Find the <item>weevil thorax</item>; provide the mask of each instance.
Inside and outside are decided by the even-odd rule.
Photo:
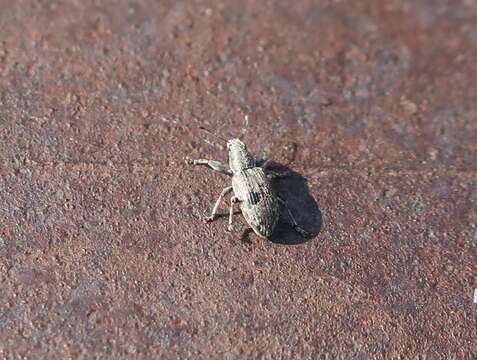
[[[248,169],[255,167],[255,160],[248,151],[245,144],[241,140],[237,139],[232,139],[227,142],[228,153],[229,155],[229,166],[233,173],[236,173]]]

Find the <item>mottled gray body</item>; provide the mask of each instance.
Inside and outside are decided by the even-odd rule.
[[[242,213],[247,222],[252,228],[257,235],[265,237],[270,237],[277,223],[279,216],[279,204],[263,169],[259,167],[254,168],[248,169],[235,173],[232,179],[232,186],[235,195],[238,199]]]
[[[232,176],[232,185],[223,189],[213,208],[211,215],[205,219],[208,223],[216,218],[219,206],[224,196],[233,191],[234,195],[231,199],[229,210],[229,230],[231,229],[233,217],[233,208],[235,203],[239,203],[243,216],[256,234],[262,237],[270,237],[279,219],[279,203],[282,203],[287,209],[295,229],[301,234],[306,236],[306,232],[299,227],[285,202],[278,197],[273,191],[269,179],[286,176],[288,174],[279,174],[271,172],[265,172],[268,163],[264,162],[261,166],[257,166],[256,161],[247,150],[245,144],[238,139],[232,139],[227,142],[227,146],[229,155],[229,169],[223,164],[214,160],[201,159],[195,160],[186,159],[187,163],[193,165],[206,165],[219,172],[227,175]]]

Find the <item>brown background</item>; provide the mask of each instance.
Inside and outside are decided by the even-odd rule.
[[[472,0],[264,1],[16,1],[0,0],[0,357],[87,358],[317,358],[409,358],[419,355],[444,359],[476,357],[476,306],[472,301],[476,280],[477,1]],[[309,242],[294,241],[285,225],[273,241],[257,238],[238,215],[235,232],[227,233],[225,217],[209,225],[200,222],[229,180],[204,168],[187,168],[183,159],[187,156],[226,160],[225,144],[197,130],[198,125],[207,126],[223,137],[240,136],[254,154],[274,159],[302,176],[280,182],[301,222],[318,231]]]

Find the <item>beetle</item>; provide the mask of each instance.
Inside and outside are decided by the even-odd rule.
[[[248,150],[245,144],[239,138],[234,138],[227,141],[229,167],[216,160],[201,159],[193,160],[186,157],[186,163],[190,165],[205,165],[218,172],[232,177],[232,185],[223,189],[213,208],[211,215],[205,218],[205,222],[211,222],[216,219],[219,206],[226,195],[233,192],[230,202],[228,231],[232,230],[234,206],[237,202],[246,221],[259,237],[270,238],[278,222],[280,210],[280,204],[286,208],[291,220],[293,228],[304,238],[310,235],[298,225],[285,201],[274,192],[271,183],[272,179],[288,176],[290,173],[279,173],[268,171],[270,161],[255,160]],[[201,127],[201,129],[211,133],[208,129]]]

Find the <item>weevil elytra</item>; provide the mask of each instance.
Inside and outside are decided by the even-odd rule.
[[[245,144],[240,139],[232,139],[227,141],[229,167],[218,161],[203,159],[194,160],[186,158],[186,163],[190,165],[205,165],[221,173],[232,177],[232,185],[223,189],[213,208],[211,215],[205,218],[205,222],[212,222],[217,216],[217,212],[221,202],[226,195],[233,192],[230,202],[229,213],[229,232],[232,228],[234,204],[238,203],[245,219],[255,233],[261,237],[269,238],[278,222],[281,204],[286,208],[294,228],[302,237],[308,237],[307,232],[300,228],[287,205],[273,190],[270,181],[275,178],[283,177],[289,175],[288,173],[279,173],[268,171],[269,161],[260,162],[254,159],[247,149]],[[200,128],[209,132],[206,128]]]

